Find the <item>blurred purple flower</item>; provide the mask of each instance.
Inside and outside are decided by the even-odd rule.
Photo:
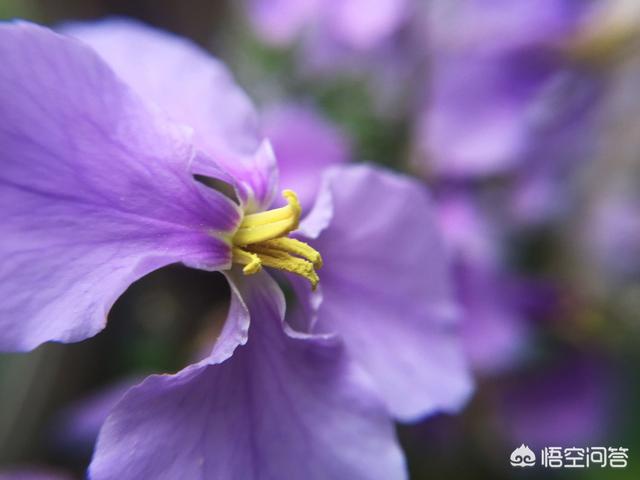
[[[607,426],[611,424],[611,415],[614,399],[611,393],[613,385],[612,378],[601,363],[591,358],[577,357],[549,364],[546,369],[532,374],[520,375],[513,386],[506,388],[501,397],[498,409],[503,430],[514,445],[523,442],[533,448],[538,449],[549,446],[594,446],[607,439]]]
[[[299,199],[303,208],[310,207],[317,195],[323,170],[329,167],[346,163],[350,156],[350,145],[348,139],[344,133],[309,106],[290,103],[271,106],[263,115],[264,134],[272,144],[278,162],[280,174],[280,185],[290,188],[299,193]]]
[[[196,268],[223,271],[232,288],[229,315],[209,357],[173,375],[152,376],[126,394],[103,427],[91,467],[92,478],[258,477],[271,476],[331,478],[404,478],[404,464],[388,413],[406,421],[439,410],[458,410],[472,389],[458,343],[442,246],[429,213],[429,200],[421,186],[407,179],[366,167],[341,168],[326,173],[316,206],[297,231],[311,246],[286,236],[298,227],[300,208],[294,193],[286,192],[288,206],[267,212],[276,188],[277,170],[270,146],[260,138],[254,108],[222,65],[186,41],[127,21],[109,21],[94,25],[69,25],[65,30],[81,42],[26,23],[0,25],[0,115],[6,119],[0,130],[4,150],[0,197],[5,220],[0,245],[5,260],[0,271],[3,298],[0,343],[4,349],[27,350],[47,340],[76,341],[102,330],[108,309],[129,284],[152,270],[177,261]],[[282,291],[261,266],[297,273],[315,285],[320,261],[312,247],[320,248],[325,258],[321,291],[315,292],[313,332],[296,332],[283,322],[285,305]],[[241,205],[193,180],[192,174],[205,175],[233,185]]]
[[[584,236],[589,261],[594,262],[599,270],[608,277],[628,277],[640,274],[640,195],[633,188],[624,186],[601,194],[593,208]]]
[[[51,426],[52,436],[57,448],[61,448],[66,451],[85,454],[92,451],[101,428],[111,411],[128,390],[140,382],[143,378],[126,378],[99,390],[67,406],[55,416],[54,421]]]
[[[308,0],[247,0],[249,15],[258,33],[263,40],[275,45],[285,45],[290,44],[305,31],[314,35],[322,36],[329,42],[334,42],[351,49],[366,50],[378,45],[392,34],[404,20],[410,0],[342,0],[338,1]]]
[[[377,117],[391,119],[406,114],[406,104],[413,89],[416,73],[425,61],[422,45],[416,48],[416,37],[422,38],[424,34],[423,15],[418,15],[426,6],[414,0],[343,0],[339,1],[305,0],[298,1],[284,0],[245,0],[247,13],[259,38],[268,44],[281,47],[295,45],[295,73],[314,83],[320,79],[331,84],[348,79],[357,81],[366,89],[371,101],[371,107]]]
[[[537,161],[543,146],[571,128],[594,106],[601,84],[597,70],[582,66],[570,55],[572,42],[586,21],[592,3],[579,0],[437,0],[430,3],[428,45],[431,55],[428,90],[417,130],[418,143],[433,169],[440,174],[452,176],[490,175],[503,172],[518,166]],[[584,142],[584,129],[581,137],[570,140]]]
[[[562,108],[558,108],[556,119],[537,132],[538,138],[537,143],[530,145],[526,153],[520,161],[520,166],[514,174],[513,182],[508,193],[509,212],[512,222],[516,225],[532,225],[541,224],[553,219],[564,218],[575,210],[576,190],[580,186],[576,180],[580,169],[586,167],[594,157],[596,150],[597,129],[600,110],[593,107],[601,97],[602,78],[598,79],[594,77],[590,86],[586,78],[583,84],[583,92],[590,100],[583,103],[582,111],[572,110],[573,118],[561,118]],[[571,98],[567,92],[566,97],[575,99],[580,93],[577,84]],[[564,105],[559,99],[556,103]]]
[[[503,239],[500,230],[474,201],[470,192],[450,190],[440,194],[437,201],[438,218],[455,271],[455,284],[463,314],[462,331],[465,348],[474,369],[479,375],[496,373],[513,366],[522,354],[528,335],[528,330],[522,310],[514,297],[514,280],[503,271],[503,253],[500,246]]]

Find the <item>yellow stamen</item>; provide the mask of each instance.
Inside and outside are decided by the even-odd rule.
[[[320,269],[322,266],[322,259],[320,253],[305,243],[296,239],[287,237],[283,237],[265,241],[259,245],[266,247],[269,250],[273,250],[286,252],[292,255],[295,255],[304,259],[311,263],[316,269]]]
[[[286,236],[291,232],[298,228],[301,210],[296,194],[290,190],[285,190],[282,195],[287,201],[287,206],[268,211],[245,216],[233,238],[233,262],[244,265],[243,272],[246,276],[259,272],[263,265],[296,274],[306,278],[314,290],[320,280],[315,270],[322,267],[322,259],[319,253],[306,243]]]
[[[301,213],[301,208],[296,195],[292,190],[284,190],[283,197],[287,200],[288,205],[284,207],[264,212],[254,214],[246,215],[234,237],[234,244],[243,246],[279,237],[285,235],[298,228],[299,221]]]
[[[296,274],[305,278],[311,283],[312,289],[316,288],[319,282],[319,278],[316,272],[315,272],[313,264],[306,260],[295,257],[282,252],[273,251],[269,253],[260,253],[259,257],[263,265]]]
[[[295,217],[296,221],[299,220],[301,213],[301,207],[298,201],[297,196],[292,190],[284,190],[282,195],[287,200],[288,204],[287,206],[254,214],[245,215],[241,224],[241,228],[253,227],[275,222]]]
[[[257,254],[246,251],[234,246],[232,249],[233,258],[233,262],[246,266],[243,269],[243,273],[246,275],[254,274],[258,272],[262,269],[262,263],[260,259]]]

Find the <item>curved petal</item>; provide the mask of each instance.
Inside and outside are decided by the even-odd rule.
[[[333,217],[333,198],[327,180],[327,175],[324,175],[321,181],[321,186],[312,209],[300,223],[298,230],[295,233],[308,239],[316,239],[329,225]]]
[[[214,365],[205,361],[191,366],[174,375],[152,376],[129,392],[115,409],[102,429],[90,470],[92,480],[141,478],[168,479],[309,479],[380,480],[406,478],[402,455],[394,438],[393,426],[380,404],[372,397],[364,379],[348,362],[339,343],[332,338],[303,336],[282,329],[284,299],[277,285],[263,271],[258,278],[238,278],[234,282],[241,293],[253,318],[249,342],[223,363]]]
[[[472,387],[454,317],[457,312],[452,297],[444,250],[432,216],[430,202],[421,186],[407,179],[366,166],[354,166],[334,169],[326,175],[324,188],[333,198],[333,219],[312,244],[323,255],[324,267],[320,272],[323,298],[318,314],[317,327],[322,331],[337,332],[342,336],[351,354],[372,377],[392,412],[401,420],[410,420],[438,410],[455,410],[461,407],[469,395]]]
[[[0,176],[0,210],[2,217],[0,244],[0,350],[28,350],[46,341],[79,341],[102,330],[109,308],[128,285],[154,269],[176,262],[207,269],[227,268],[230,264],[230,249],[225,238],[235,227],[240,217],[236,206],[222,195],[195,182],[187,168],[193,156],[189,132],[170,123],[146,105],[121,82],[92,50],[74,40],[28,23],[0,25],[0,142],[2,149]]]
[[[283,104],[270,108],[264,115],[265,132],[273,145],[280,170],[280,187],[295,190],[304,209],[312,205],[317,193],[321,180],[321,173],[329,166],[346,163],[350,154],[350,148],[347,137],[336,127],[309,106],[294,104]]]
[[[190,41],[130,20],[120,19],[108,19],[100,22],[70,24],[63,27],[62,31],[78,38],[93,48],[136,93],[159,106],[175,121],[188,125],[195,130],[195,145],[209,156],[194,159],[193,172],[216,177],[217,168],[211,159],[238,181],[239,192],[245,204],[255,201],[257,209],[267,207],[272,199],[277,180],[275,159],[261,148],[262,140],[258,116],[250,99],[235,82],[234,78],[223,64]]]

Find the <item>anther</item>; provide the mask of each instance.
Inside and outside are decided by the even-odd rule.
[[[287,206],[263,212],[246,215],[235,234],[233,238],[233,246],[232,250],[233,262],[244,266],[242,271],[246,275],[255,274],[265,266],[296,274],[306,278],[314,290],[320,280],[315,270],[322,267],[322,259],[320,253],[304,242],[286,236],[291,232],[298,228],[301,212],[301,208],[295,192],[285,189],[283,196],[287,202]]]

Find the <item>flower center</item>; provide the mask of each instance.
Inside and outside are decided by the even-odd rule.
[[[298,228],[301,210],[296,193],[290,190],[284,190],[282,195],[287,202],[287,206],[259,213],[245,215],[232,240],[233,263],[244,265],[243,274],[250,275],[259,272],[263,265],[299,275],[307,279],[314,290],[320,280],[315,270],[321,268],[322,264],[320,253],[307,244],[286,235]]]

